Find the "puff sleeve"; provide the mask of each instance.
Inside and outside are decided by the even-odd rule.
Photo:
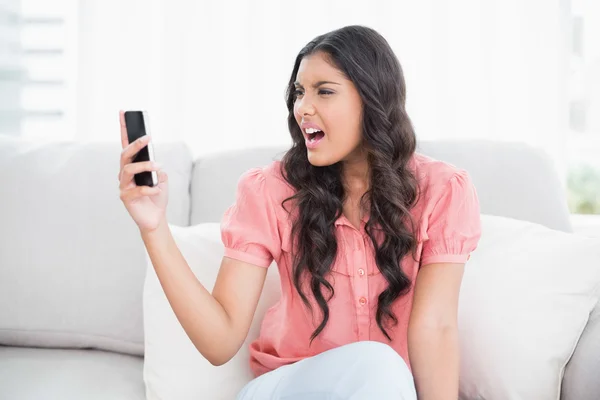
[[[421,266],[433,263],[466,263],[472,251],[477,247],[481,234],[480,208],[477,193],[468,173],[464,170],[460,170],[452,176],[443,189],[429,217],[426,236],[421,257]]]
[[[272,203],[272,195],[269,191],[265,174],[261,168],[255,168],[243,173],[238,182],[235,202],[225,211],[221,223],[221,238],[225,248],[224,256],[232,258],[259,266],[268,267],[274,259],[278,259],[281,251],[281,242],[275,210]]]

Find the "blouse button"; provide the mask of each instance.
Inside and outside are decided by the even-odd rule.
[[[360,268],[359,270],[358,268],[358,273],[360,276],[364,276],[365,272],[364,269]]]
[[[365,297],[361,297],[359,300],[360,305],[364,306],[367,303],[367,299]]]

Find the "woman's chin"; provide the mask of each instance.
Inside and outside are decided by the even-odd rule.
[[[315,151],[307,150],[307,157],[310,164],[317,167],[319,166],[323,166],[323,157],[318,154],[317,155]]]

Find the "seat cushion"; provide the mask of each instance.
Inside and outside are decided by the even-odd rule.
[[[34,400],[44,399],[49,400],[96,400],[145,400],[145,393],[143,378],[143,357],[127,355],[96,350],[64,349],[50,349],[0,346],[0,398],[5,399]]]

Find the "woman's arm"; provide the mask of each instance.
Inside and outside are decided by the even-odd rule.
[[[459,387],[459,348],[457,320],[459,291],[464,271],[464,264],[441,263],[422,265],[417,276],[414,297],[408,331],[408,344],[410,361],[419,400],[457,400]]]
[[[227,362],[237,353],[248,333],[264,284],[267,272],[266,268],[224,257],[219,272],[212,295],[196,278],[176,244],[166,221],[163,221],[157,229],[151,232],[142,234],[142,238],[166,296],[179,321],[190,339],[201,354],[214,365],[221,365]]]

